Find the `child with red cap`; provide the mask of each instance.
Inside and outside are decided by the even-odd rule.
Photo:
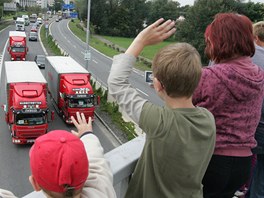
[[[77,113],[77,122],[72,116],[73,123],[79,132],[72,131],[72,133],[62,130],[54,130],[36,139],[36,140],[29,153],[30,161],[30,166],[32,174],[29,179],[35,191],[43,191],[46,197],[59,198],[70,197],[77,198],[81,197],[104,198],[115,198],[116,196],[113,186],[113,176],[108,163],[104,157],[103,149],[98,138],[92,133],[92,122],[90,117],[88,124],[87,124],[84,114]],[[0,197],[7,198],[14,198],[15,196],[11,192],[0,189]]]

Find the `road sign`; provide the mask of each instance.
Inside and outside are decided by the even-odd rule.
[[[90,60],[91,58],[91,54],[89,50],[85,50],[84,56],[84,60]]]
[[[4,11],[16,11],[17,9],[16,4],[14,3],[4,3]]]

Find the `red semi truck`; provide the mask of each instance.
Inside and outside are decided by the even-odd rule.
[[[15,61],[5,61],[5,81],[4,85],[6,98],[5,99],[5,104],[2,106],[5,112],[5,118],[11,132],[12,142],[16,144],[22,144],[33,143],[36,138],[46,133],[48,129],[48,119],[49,111],[47,101],[47,83],[44,77],[35,62],[31,62],[27,61],[23,62]],[[54,112],[51,112],[51,121],[54,117]]]
[[[90,73],[79,64],[75,60],[70,57],[60,56],[46,56],[45,72],[45,76],[48,83],[48,87],[50,95],[52,99],[55,108],[59,114],[67,124],[72,124],[71,116],[76,117],[76,112],[85,113],[86,118],[91,117],[94,119],[94,114],[95,108],[99,103],[99,97],[94,94],[93,89],[90,83]]]
[[[10,55],[10,59],[13,61],[23,60],[24,61],[26,60],[26,56],[28,51],[27,42],[25,41],[27,41],[25,32],[14,31],[10,31],[9,34],[9,44],[8,51]]]

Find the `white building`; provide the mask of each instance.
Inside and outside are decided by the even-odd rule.
[[[42,8],[47,8],[47,5],[48,1],[46,0],[36,0],[36,4]]]
[[[38,5],[36,3],[37,0],[16,0],[13,2],[19,3],[19,5],[23,7],[28,6],[29,7]]]

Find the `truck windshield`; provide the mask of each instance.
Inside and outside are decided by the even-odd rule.
[[[81,107],[86,108],[92,107],[94,106],[92,100],[93,99],[87,98],[84,98],[80,99],[69,99],[69,107],[72,108],[77,108]]]
[[[34,114],[26,114],[22,113],[24,114],[17,114],[16,117],[16,124],[19,125],[38,125],[45,124],[46,122],[45,114],[44,116],[42,113]]]
[[[23,25],[24,25],[24,22],[22,21],[16,21],[16,24]]]
[[[13,47],[11,48],[12,52],[25,52],[25,47]]]

